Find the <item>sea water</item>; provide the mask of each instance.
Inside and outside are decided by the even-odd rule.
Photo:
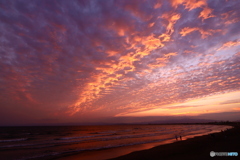
[[[160,144],[175,142],[175,136],[181,136],[183,140],[190,137],[208,134],[231,128],[230,126],[214,125],[105,125],[101,126],[66,126],[22,127],[0,127],[0,160],[14,160],[43,159],[63,159],[68,156],[76,154],[82,159],[95,159],[98,154],[100,156],[96,159],[104,159],[113,158],[128,153],[132,151],[150,148]]]

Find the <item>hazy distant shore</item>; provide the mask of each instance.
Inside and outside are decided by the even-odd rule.
[[[233,128],[222,132],[201,136],[185,140],[186,141],[177,141],[173,143],[162,145],[150,149],[139,151],[133,152],[129,154],[111,159],[114,160],[134,160],[132,159],[144,160],[148,159],[150,160],[154,159],[159,160],[161,159],[166,160],[176,160],[174,159],[181,160],[194,160],[219,159],[240,159],[240,155],[236,156],[228,157],[224,156],[220,157],[211,157],[210,154],[211,151],[218,152],[237,152],[240,154],[240,126],[235,124]]]

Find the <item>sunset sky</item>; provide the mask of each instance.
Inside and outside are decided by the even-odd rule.
[[[47,124],[100,122],[107,119],[120,119],[132,117],[170,116],[187,116],[217,120],[239,120],[240,114],[240,0],[113,0],[20,0],[0,0],[0,125],[29,124]]]

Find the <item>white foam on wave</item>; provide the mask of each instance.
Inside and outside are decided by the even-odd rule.
[[[108,136],[116,134],[114,133],[112,134],[99,134],[88,136],[84,136],[70,137],[64,137],[57,139],[60,140],[67,140],[78,139],[82,139],[95,137]]]
[[[17,147],[21,147],[32,146],[32,144],[12,144],[14,145],[10,145],[0,146],[0,148],[6,148]]]
[[[167,132],[163,133],[158,133],[144,134],[129,135],[117,136],[110,137],[104,138],[100,138],[98,139],[105,140],[112,140],[121,139],[136,138],[151,137],[162,135],[167,134],[174,133],[172,132]]]
[[[29,138],[20,138],[16,139],[12,139],[0,140],[0,142],[10,142],[23,141],[27,140]]]

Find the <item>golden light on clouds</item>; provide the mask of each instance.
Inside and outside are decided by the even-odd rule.
[[[152,116],[159,116],[180,115],[191,115],[191,116],[195,115],[195,116],[200,114],[209,113],[227,112],[237,110],[240,108],[236,108],[240,103],[240,93],[238,90],[237,92],[233,92],[214,95],[198,99],[195,99],[191,100],[181,103],[177,103],[161,106],[159,106],[159,108],[144,111],[129,113],[117,115],[118,116]]]
[[[43,119],[54,119],[59,122],[97,121],[101,118],[132,116],[174,116],[211,114],[225,112],[237,112],[239,107],[240,73],[240,43],[239,36],[240,16],[239,1],[232,0],[215,2],[204,0],[181,0],[159,1],[154,0],[144,1],[123,0],[106,2],[99,0],[94,1],[90,0],[85,2],[72,0],[71,4],[67,1],[41,2],[22,2],[21,6],[16,2],[4,1],[0,7],[1,25],[0,29],[2,33],[0,53],[0,105],[1,109],[0,116],[2,121],[31,121],[39,122]],[[17,117],[14,120],[7,117]]]

